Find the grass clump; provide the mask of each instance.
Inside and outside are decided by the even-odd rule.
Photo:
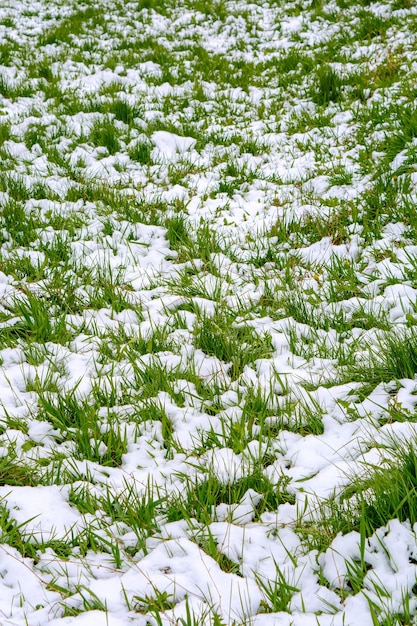
[[[13,303],[9,308],[11,315],[17,319],[13,325],[7,326],[3,326],[0,330],[0,341],[5,343],[19,340],[43,343],[49,341],[62,344],[66,344],[73,336],[66,323],[65,312],[59,311],[53,311],[51,316],[51,304],[44,296],[35,294],[28,290],[23,297],[16,298]]]
[[[279,567],[277,563],[275,563],[276,573],[276,579],[266,579],[259,575],[256,575],[256,579],[262,594],[263,598],[261,601],[261,613],[267,613],[284,612],[291,613],[290,604],[293,596],[301,590],[288,582],[283,572]]]
[[[390,24],[389,20],[368,10],[361,10],[358,15],[359,19],[359,24],[357,30],[357,35],[359,39],[365,40],[369,41],[377,37],[384,37]]]
[[[140,109],[130,104],[126,101],[122,99],[114,99],[109,107],[109,112],[113,114],[116,120],[118,120],[130,126],[134,124],[135,119],[137,118],[140,113]]]
[[[230,374],[233,379],[237,378],[242,372],[245,366],[252,363],[257,359],[266,358],[272,354],[272,344],[268,335],[261,336],[250,326],[246,324],[236,324],[234,316],[224,311],[219,311],[215,316],[202,315],[194,329],[194,346],[200,349],[208,356],[214,356],[230,366]]]
[[[395,157],[399,153],[417,137],[417,109],[413,106],[403,104],[394,106],[391,114],[396,122],[395,132],[386,132],[386,138],[381,147],[385,152],[387,162],[391,162]]]
[[[65,394],[61,391],[57,393],[39,393],[37,419],[50,421],[54,428],[60,431],[62,439],[73,442],[74,446],[75,457],[81,459],[87,459],[109,467],[117,467],[121,465],[123,455],[127,450],[127,435],[118,419],[110,414],[107,419],[101,418],[97,404],[88,400],[81,400],[76,396],[77,385],[72,392]]]
[[[342,96],[342,81],[338,74],[328,65],[324,64],[319,67],[316,76],[316,81],[313,88],[312,94],[312,98],[315,103],[319,105],[326,106],[331,102],[338,102]]]
[[[216,519],[215,509],[219,504],[238,505],[250,488],[263,496],[256,507],[255,516],[259,517],[264,511],[276,511],[279,505],[285,502],[294,502],[293,496],[274,486],[260,470],[256,469],[253,472],[241,478],[225,483],[209,472],[205,480],[195,482],[188,480],[185,486],[184,494],[176,496],[168,501],[165,513],[169,522],[184,518],[194,518],[203,524],[207,524]]]
[[[0,457],[0,486],[8,485],[9,486],[31,486],[37,484],[37,479],[35,473],[34,468],[25,466],[20,460],[17,460],[17,455],[11,446],[7,454]]]
[[[94,146],[106,148],[109,154],[112,155],[116,154],[120,148],[120,145],[113,120],[110,116],[104,116],[95,120],[89,134],[89,140]]]
[[[152,143],[147,139],[143,139],[135,142],[128,147],[128,153],[131,160],[138,163],[142,165],[146,165],[150,166],[152,164],[152,160],[151,153],[154,147]]]
[[[102,17],[102,13],[99,8],[88,6],[87,8],[78,10],[72,13],[63,19],[53,28],[44,31],[39,38],[39,44],[42,46],[46,46],[54,44],[71,43],[73,39],[77,37],[88,27],[88,23],[94,20],[98,20]]]
[[[417,520],[417,465],[416,440],[410,441],[396,441],[388,445],[390,455],[379,465],[366,465],[364,476],[355,479],[337,497],[321,503],[319,521],[306,524],[304,528],[300,528],[300,533],[309,538],[310,546],[314,545],[321,550],[325,550],[338,533],[345,534],[353,530],[363,533],[367,537],[372,536],[376,530],[387,525],[390,520],[398,519],[402,522],[408,521],[412,526]]]
[[[414,379],[417,372],[417,332],[412,328],[398,331],[394,329],[385,333],[381,334],[378,341],[375,345],[369,346],[368,354],[349,371],[348,378],[374,386],[382,382],[398,381],[402,379]]]
[[[165,226],[167,230],[167,236],[171,249],[178,251],[182,249],[182,248],[189,249],[192,244],[192,241],[189,234],[189,229],[185,217],[179,214],[165,220]]]

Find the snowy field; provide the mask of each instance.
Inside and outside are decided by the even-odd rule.
[[[394,626],[417,624],[417,308],[417,8],[412,0],[296,0],[1,0],[0,15],[0,626]]]

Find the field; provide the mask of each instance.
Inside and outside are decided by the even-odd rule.
[[[417,624],[417,7],[412,0],[125,0],[3,0],[0,9],[0,626],[393,626]]]

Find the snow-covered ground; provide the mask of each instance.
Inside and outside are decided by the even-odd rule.
[[[417,511],[416,480],[417,323],[417,129],[416,90],[417,10],[412,2],[185,0],[86,1],[4,0],[0,5],[0,625],[144,626],[148,625],[367,626],[417,623]]]

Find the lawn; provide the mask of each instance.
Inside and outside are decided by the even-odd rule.
[[[417,624],[417,9],[411,0],[287,0],[4,0],[0,7],[0,625],[5,626],[395,626]]]

